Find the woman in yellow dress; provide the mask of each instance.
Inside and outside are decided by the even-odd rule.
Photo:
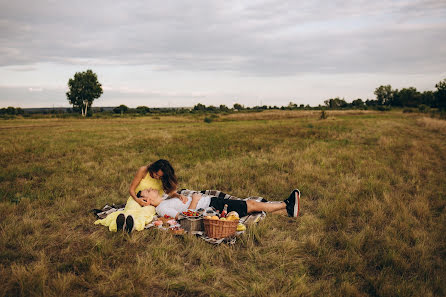
[[[176,192],[178,183],[174,170],[170,163],[166,160],[161,159],[147,166],[143,166],[139,168],[130,186],[129,192],[130,196],[123,211],[117,211],[109,214],[106,218],[95,221],[95,224],[101,224],[109,227],[109,230],[115,232],[125,229],[129,234],[133,229],[140,231],[144,229],[145,225],[151,222],[155,213],[155,207],[153,206],[143,198],[138,197],[138,193],[145,189],[153,189],[158,190],[160,195],[166,193],[171,197],[179,198],[184,204],[187,200],[187,197],[180,195]]]

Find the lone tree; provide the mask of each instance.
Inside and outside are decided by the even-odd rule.
[[[87,115],[88,106],[91,106],[94,100],[100,97],[103,92],[102,85],[98,82],[97,75],[90,69],[84,72],[79,72],[75,73],[74,78],[70,78],[68,82],[69,91],[66,94],[68,101],[75,107],[80,109],[83,117]]]

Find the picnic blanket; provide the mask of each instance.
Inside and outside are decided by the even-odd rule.
[[[209,190],[195,191],[186,189],[182,189],[177,193],[187,196],[191,195],[194,193],[199,193],[224,199],[239,200],[254,200],[260,202],[268,202],[267,200],[261,197],[255,196],[249,197],[244,199],[233,196],[217,190]],[[195,232],[194,234],[198,237],[210,243],[215,244],[227,243],[228,244],[234,244],[238,236],[244,233],[244,231],[239,231],[233,236],[225,238],[218,239],[212,238],[207,237],[203,232]],[[106,205],[101,209],[96,209],[92,210],[98,219],[104,219],[110,214],[117,211],[121,211],[125,208],[125,204],[119,205],[111,204],[113,205]],[[240,222],[248,226],[252,224],[255,224],[266,217],[266,212],[256,212],[248,215],[240,218]],[[154,223],[150,223],[145,226],[145,230],[154,227]],[[156,219],[152,220],[155,221]]]

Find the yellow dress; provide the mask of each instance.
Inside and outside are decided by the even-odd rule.
[[[100,224],[106,226],[108,226],[110,231],[115,232],[117,231],[116,219],[118,215],[122,213],[126,216],[128,215],[132,215],[134,222],[134,230],[140,231],[143,230],[146,225],[151,222],[156,212],[154,206],[148,206],[142,207],[130,196],[127,201],[126,205],[123,211],[117,211],[110,214],[105,218],[97,220],[93,224]],[[159,191],[160,195],[164,194],[162,185],[162,181],[152,178],[149,173],[140,181],[140,182],[136,188],[136,193],[145,189],[151,188]]]

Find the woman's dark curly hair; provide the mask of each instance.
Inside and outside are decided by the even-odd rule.
[[[163,176],[161,178],[163,189],[166,193],[170,193],[175,190],[176,190],[178,183],[177,178],[175,174],[175,172],[169,161],[162,159],[161,159],[149,165],[148,166],[148,170],[151,176],[155,173],[156,173],[160,170],[163,172]]]

